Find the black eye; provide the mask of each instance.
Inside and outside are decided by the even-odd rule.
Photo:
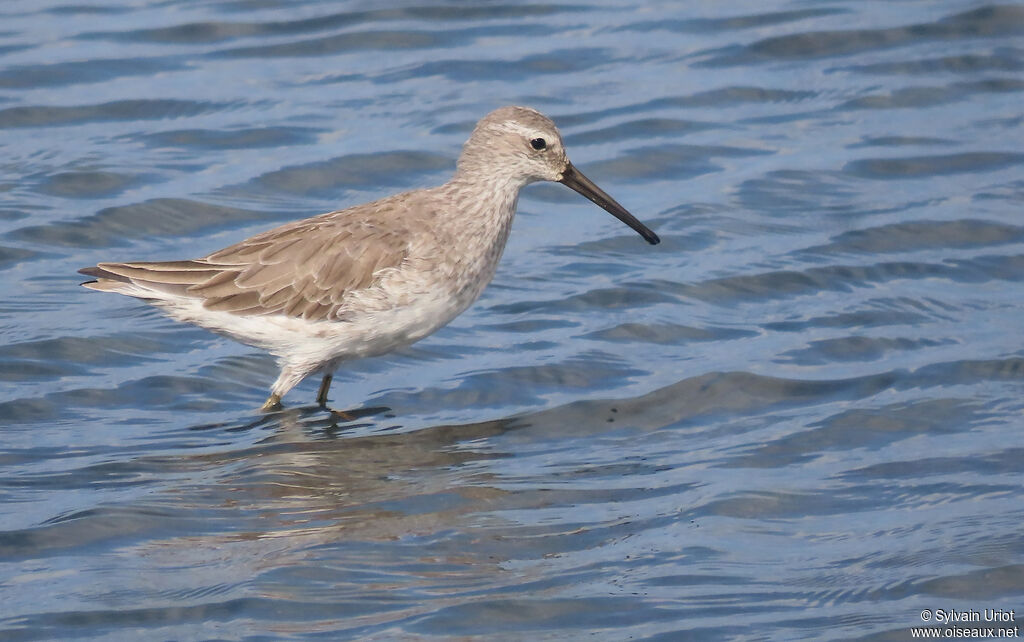
[[[542,138],[535,138],[530,141],[532,148],[536,150],[542,150],[546,149],[546,141]]]

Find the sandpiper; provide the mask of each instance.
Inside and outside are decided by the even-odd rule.
[[[346,360],[383,354],[412,343],[438,330],[472,304],[492,278],[507,240],[521,187],[537,181],[560,181],[598,205],[639,233],[649,244],[658,244],[659,237],[574,167],[568,158],[559,132],[551,120],[533,109],[508,105],[480,119],[462,150],[454,176],[442,186],[417,190],[282,225],[193,261],[102,263],[79,271],[94,278],[82,286],[140,298],[161,308],[166,314],[268,351],[277,357],[281,371],[262,410],[278,410],[282,396],[311,374],[323,374],[316,401],[324,406],[335,369]]]

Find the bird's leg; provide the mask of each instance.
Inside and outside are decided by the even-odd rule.
[[[333,373],[329,373],[324,375],[315,401],[321,406],[326,406],[327,402],[327,395],[333,379]]]
[[[341,419],[344,421],[354,421],[356,417],[344,411],[327,408],[327,395],[333,379],[333,373],[324,374],[316,399],[321,408],[326,408],[330,411],[331,415],[336,419]]]
[[[280,402],[281,398],[279,394],[273,393],[269,397],[263,405],[260,410],[263,412],[267,412],[272,411],[279,410],[283,407]]]
[[[282,408],[281,401],[282,397],[306,376],[311,371],[296,365],[285,362],[282,365],[281,371],[277,379],[271,387],[271,393],[261,410],[265,412],[273,410],[278,410]]]

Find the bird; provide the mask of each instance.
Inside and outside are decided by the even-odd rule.
[[[276,357],[280,372],[261,411],[281,410],[283,396],[307,376],[323,375],[315,401],[325,408],[334,372],[345,361],[385,354],[431,335],[469,307],[493,278],[508,238],[521,187],[540,181],[558,182],[571,188],[622,221],[653,246],[661,241],[657,235],[571,164],[560,133],[552,120],[531,107],[505,106],[490,112],[477,123],[459,155],[453,177],[441,186],[404,192],[363,204],[280,225],[198,259],[171,261],[102,262],[78,271],[93,278],[82,287],[139,298],[176,320],[192,324],[264,350]]]

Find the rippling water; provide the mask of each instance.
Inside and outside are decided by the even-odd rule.
[[[808,2],[507,4],[239,1],[62,2],[15,0],[0,5],[0,426],[0,635],[5,639],[414,639],[453,636],[514,639],[906,639],[925,609],[1023,609],[1024,348],[1021,341],[1024,264],[1024,5],[975,2]],[[292,392],[290,411],[265,417],[255,413],[276,373],[271,359],[244,346],[171,321],[135,300],[80,289],[77,268],[106,259],[175,259],[201,255],[281,222],[445,180],[473,123],[492,107],[529,103],[556,118],[576,164],[663,236],[654,249],[597,208],[557,184],[528,187],[498,276],[479,303],[443,331],[402,352],[340,370],[331,396],[355,416],[345,423],[309,406],[315,380]]]

